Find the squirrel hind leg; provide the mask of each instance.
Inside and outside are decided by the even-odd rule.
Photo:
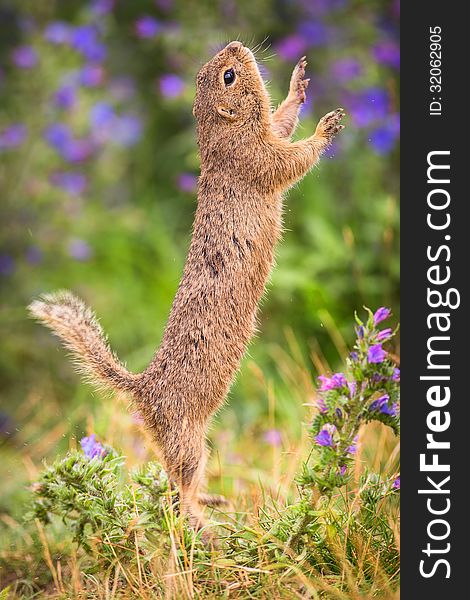
[[[201,538],[204,544],[217,546],[214,534],[206,528],[206,521],[204,517],[204,503],[200,501],[200,489],[208,454],[204,441],[204,435],[196,436],[193,431],[192,436],[185,440],[184,446],[177,454],[177,459],[174,455],[170,461],[169,455],[164,458],[170,478],[174,484],[178,487],[181,512],[188,517],[190,527],[196,532],[202,529]]]

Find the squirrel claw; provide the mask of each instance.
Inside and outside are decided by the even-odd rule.
[[[304,79],[305,73],[305,69],[307,65],[307,61],[304,55],[297,63],[293,71],[290,84],[290,93],[296,100],[299,104],[303,104],[306,100],[306,90],[308,86],[310,79]]]

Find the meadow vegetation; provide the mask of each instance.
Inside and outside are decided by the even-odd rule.
[[[398,586],[398,387],[399,338],[386,333],[383,341],[366,337],[395,326],[399,318],[398,249],[398,1],[376,0],[199,0],[78,0],[60,1],[0,0],[0,334],[2,341],[0,426],[0,598],[331,598],[396,597]],[[27,319],[26,305],[38,294],[66,287],[93,305],[118,354],[136,371],[146,367],[159,341],[180,276],[190,236],[198,163],[191,109],[196,71],[220,46],[236,37],[255,48],[275,105],[284,98],[293,64],[307,54],[310,85],[297,136],[310,134],[320,116],[339,105],[347,110],[346,129],[316,170],[289,192],[286,202],[285,232],[259,322],[260,334],[252,344],[225,406],[216,417],[210,432],[209,491],[226,495],[231,508],[209,514],[220,539],[219,548],[209,549],[186,526],[137,415],[127,410],[127,398],[104,397],[80,382],[53,336]],[[373,379],[379,377],[361,403],[371,418],[348,417],[348,383]],[[391,319],[382,326],[361,308],[391,306]],[[92,441],[106,451],[90,459],[79,444],[94,434]],[[352,328],[356,309],[368,334]],[[363,353],[360,371],[350,352]]]

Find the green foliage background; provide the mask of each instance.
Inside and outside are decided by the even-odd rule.
[[[341,105],[347,110],[346,127],[331,155],[286,196],[285,233],[272,279],[260,316],[260,334],[252,345],[231,394],[230,403],[218,416],[215,432],[250,435],[259,441],[271,422],[299,437],[303,399],[295,396],[292,385],[283,377],[278,359],[288,347],[307,364],[312,378],[317,374],[309,359],[312,351],[334,369],[351,337],[351,316],[356,307],[390,305],[398,317],[398,153],[397,146],[378,153],[371,141],[376,122],[362,127],[353,117],[358,103],[351,100],[367,90],[384,90],[390,115],[398,112],[398,71],[374,56],[374,47],[383,40],[396,40],[398,3],[385,0],[312,1],[248,0],[219,2],[195,0],[117,2],[113,11],[102,18],[107,50],[102,86],[78,89],[78,104],[70,111],[61,112],[51,106],[51,97],[65,73],[84,63],[73,49],[50,45],[42,34],[48,23],[62,20],[75,25],[90,21],[89,1],[1,0],[0,131],[14,121],[26,124],[29,136],[19,148],[0,151],[1,251],[9,265],[1,275],[0,303],[2,448],[1,478],[5,483],[0,509],[16,514],[23,493],[16,470],[23,452],[65,422],[68,428],[61,439],[41,444],[34,462],[69,445],[69,436],[82,436],[90,414],[94,416],[98,431],[106,431],[111,413],[103,409],[103,400],[80,382],[49,333],[27,319],[26,306],[35,295],[60,288],[71,289],[95,308],[116,352],[134,371],[144,368],[159,342],[184,263],[195,205],[195,194],[182,191],[177,182],[181,173],[198,173],[198,158],[191,110],[196,70],[223,44],[237,37],[250,46],[265,41],[258,55],[268,73],[274,106],[284,98],[295,61],[284,59],[279,48],[285,38],[297,34],[303,22],[318,22],[330,32],[327,42],[306,44],[312,103],[303,113],[297,137],[310,135],[321,115]],[[143,121],[142,137],[132,148],[106,144],[90,159],[72,167],[86,174],[88,184],[85,193],[73,196],[51,184],[51,172],[70,168],[43,139],[44,129],[53,122],[67,122],[79,136],[89,132],[89,110],[98,102],[113,101],[108,84],[120,75],[134,80],[135,92],[125,107]],[[10,62],[11,51],[20,44],[32,44],[40,58],[34,69],[18,69]],[[145,13],[155,16],[165,26],[154,38],[142,39],[135,35],[134,22]],[[158,90],[158,77],[175,72],[185,85],[178,97],[167,98]],[[352,58],[362,65],[360,74],[346,83],[334,76],[335,61]],[[269,409],[269,390],[257,379],[253,364],[258,365],[277,391],[275,409]],[[74,260],[69,249],[77,240],[86,244],[90,254],[86,260]]]

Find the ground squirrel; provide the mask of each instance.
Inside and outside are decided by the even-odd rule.
[[[342,108],[329,113],[319,121],[314,135],[301,141],[290,142],[309,80],[304,78],[306,62],[303,57],[294,68],[288,96],[275,112],[271,111],[270,99],[252,52],[239,42],[231,42],[202,67],[197,76],[193,113],[197,121],[197,138],[201,161],[197,205],[190,249],[161,344],[148,367],[141,374],[131,374],[110,350],[105,336],[92,311],[69,292],[46,295],[30,304],[30,312],[52,329],[73,353],[83,371],[96,380],[130,395],[152,434],[167,472],[179,488],[181,505],[196,529],[203,523],[201,505],[210,501],[199,489],[206,461],[206,429],[211,415],[222,405],[255,327],[257,308],[273,264],[275,247],[282,230],[282,193],[300,179],[314,166],[337,132],[341,130]]]

